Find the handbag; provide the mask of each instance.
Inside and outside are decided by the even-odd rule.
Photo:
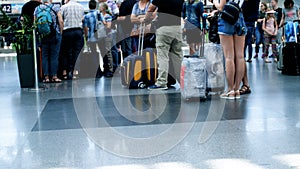
[[[239,5],[240,1],[241,0],[238,0],[237,4],[234,0],[232,1],[230,1],[226,3],[222,11],[221,12],[220,17],[227,22],[232,25],[234,25],[237,21],[239,19],[239,15],[241,11],[241,9]]]
[[[100,13],[97,14],[96,25],[96,29],[95,34],[96,32],[96,37],[99,39],[105,38],[107,35],[106,28],[103,22],[101,21],[100,20]]]

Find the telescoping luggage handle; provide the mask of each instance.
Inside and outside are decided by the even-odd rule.
[[[201,33],[201,40],[199,50],[199,57],[204,57],[204,50],[205,38],[205,34],[202,30]]]
[[[293,26],[295,38],[294,36],[295,40],[295,42],[298,43],[297,32],[297,27],[299,26],[300,20],[293,20]]]
[[[144,41],[145,27],[146,24],[144,23],[140,23],[139,39],[138,42],[138,55],[141,56],[142,56],[143,50]]]

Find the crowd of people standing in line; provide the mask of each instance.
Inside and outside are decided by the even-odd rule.
[[[181,19],[184,20],[187,39],[190,49],[190,54],[194,54],[199,47],[201,30],[206,28],[206,22],[203,16],[203,3],[194,0],[182,1],[172,1],[164,2],[157,0],[126,0],[122,1],[102,0],[90,0],[89,5],[90,10],[86,15],[83,6],[76,2],[76,0],[64,0],[65,4],[60,7],[56,7],[56,14],[52,16],[58,18],[57,35],[53,43],[56,43],[55,52],[50,51],[43,47],[43,59],[55,54],[52,59],[62,58],[63,67],[62,74],[63,79],[75,78],[77,73],[74,69],[75,62],[80,52],[84,45],[84,37],[93,51],[96,51],[96,43],[99,46],[102,56],[104,56],[104,75],[107,77],[112,77],[115,70],[118,66],[119,62],[118,50],[122,49],[123,53],[125,57],[137,51],[137,35],[133,32],[138,32],[139,25],[142,23],[149,23],[158,16],[159,26],[155,33],[156,41],[155,45],[157,52],[159,67],[159,72],[156,84],[148,89],[166,89],[168,69],[168,62],[173,59],[177,61],[172,62],[177,64],[175,77],[179,76],[180,65],[182,58],[181,54],[182,36]],[[277,44],[281,43],[282,35],[282,28],[285,27],[286,32],[290,27],[289,22],[299,18],[299,9],[294,4],[294,0],[284,0],[284,9],[278,7],[278,0],[272,0],[270,7],[265,3],[258,0],[251,4],[250,0],[244,0],[243,6],[236,24],[232,25],[221,18],[218,21],[218,32],[225,56],[227,88],[226,92],[221,95],[221,98],[232,99],[240,98],[240,94],[246,94],[251,92],[250,86],[247,76],[246,62],[252,61],[252,43],[255,38],[255,54],[253,58],[258,58],[259,51],[259,47],[262,43],[262,57],[266,63],[270,63],[268,49],[271,43],[274,62],[277,62],[278,53]],[[45,81],[51,77],[53,82],[60,82],[57,76],[57,62],[48,60],[43,65]],[[100,19],[105,24],[108,36],[106,38],[99,40],[94,36],[95,19]],[[228,0],[211,0],[218,11],[222,11]],[[180,10],[174,11],[168,8],[172,3]],[[168,18],[161,13],[170,14],[178,18]],[[42,41],[42,46],[49,46],[51,41],[47,40],[47,43]],[[244,28],[242,32],[238,32],[236,25]],[[42,0],[43,4],[51,3],[51,0]],[[114,19],[118,23],[117,30],[113,23]],[[246,59],[246,53],[248,53],[248,59]]]

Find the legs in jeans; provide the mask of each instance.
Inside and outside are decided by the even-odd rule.
[[[255,31],[256,42],[254,43],[256,44],[255,49],[256,54],[255,57],[257,57],[259,52],[259,45],[262,44],[263,44],[263,52],[265,51],[264,47],[265,48],[264,44],[265,44],[264,40],[264,36],[262,30],[261,30],[258,28],[256,28]]]
[[[111,43],[112,43],[111,47],[112,45],[111,49],[111,53],[113,60],[112,58],[113,62],[113,71],[116,70],[117,66],[118,68],[119,62],[118,47],[115,45],[117,45],[116,40],[116,33],[112,33],[111,38]]]
[[[254,30],[254,26],[250,25],[252,26],[247,26],[247,34],[245,40],[244,55],[245,58],[246,56],[246,50],[248,47],[248,60],[246,61],[251,62],[252,56],[252,49],[253,51],[252,42],[252,37]]]
[[[111,52],[111,48],[112,40],[110,36],[107,36],[107,37],[100,40],[99,45],[101,54],[103,58],[104,66],[104,70],[105,76],[110,76],[111,78],[113,71],[113,60]]]
[[[57,78],[58,64],[58,60],[60,47],[61,41],[61,36],[62,35],[58,34],[53,39],[43,42],[42,43],[42,58],[43,56],[42,62],[43,66],[44,76],[52,76],[53,78]]]
[[[128,35],[129,36],[121,41],[121,46],[124,58],[130,55],[131,53],[132,55],[132,48],[131,37]]]

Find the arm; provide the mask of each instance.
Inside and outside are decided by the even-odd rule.
[[[148,8],[148,12],[147,10],[144,20],[144,22],[150,22],[153,18],[153,14],[155,17],[154,13],[157,9],[157,7],[151,3]]]
[[[226,0],[220,0],[220,4],[218,1],[219,0],[213,0],[213,3],[218,10],[221,11],[222,11],[226,3]]]
[[[274,19],[274,25],[275,23],[274,27],[275,25],[275,30],[273,35],[277,35],[278,31],[278,26],[275,16]]]
[[[60,28],[60,32],[62,35],[64,25],[61,13],[59,10],[57,13],[57,15]]]
[[[140,23],[141,19],[145,18],[145,15],[138,15],[138,16],[134,14],[131,14],[131,18],[130,18],[132,23]]]
[[[137,15],[138,3],[136,3],[133,7],[132,12],[130,18],[131,22],[134,23],[139,23],[140,22],[140,18],[144,16],[140,15]]]
[[[87,40],[88,34],[87,20],[85,16],[83,19],[83,26],[84,36]]]

